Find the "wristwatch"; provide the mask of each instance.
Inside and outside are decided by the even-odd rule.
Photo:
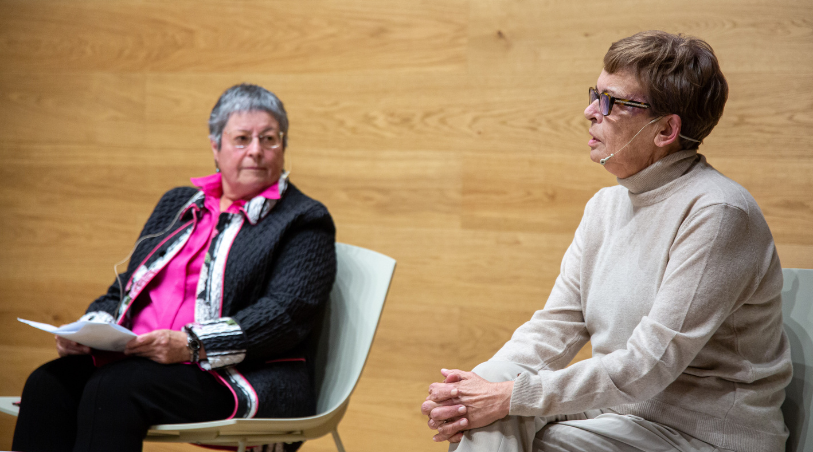
[[[190,362],[197,363],[200,361],[200,350],[202,346],[201,342],[194,333],[189,327],[184,327],[184,331],[186,332],[187,336],[187,347],[190,352],[191,356]]]

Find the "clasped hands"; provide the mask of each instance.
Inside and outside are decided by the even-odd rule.
[[[421,407],[421,412],[429,417],[428,427],[439,432],[432,438],[438,442],[442,441],[459,442],[462,438],[465,430],[482,427],[501,419],[509,414],[511,396],[514,382],[510,381],[495,383],[489,382],[472,372],[442,369],[441,373],[446,378],[440,383],[432,383],[429,387],[429,394]]]
[[[163,329],[154,331],[140,335],[127,343],[123,354],[130,356],[138,356],[150,359],[158,363],[169,364],[185,362],[191,360],[191,354],[187,346],[187,336],[186,332]],[[59,336],[55,336],[57,350],[60,357],[69,355],[90,354],[90,348]],[[205,359],[205,351],[200,349],[200,359]]]

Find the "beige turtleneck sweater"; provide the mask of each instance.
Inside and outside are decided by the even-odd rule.
[[[782,273],[771,233],[755,200],[744,188],[716,171],[695,151],[680,151],[664,158],[629,178],[618,180],[621,185],[602,189],[588,203],[582,220],[562,262],[561,271],[544,309],[536,312],[491,359],[519,362],[538,369],[538,374],[521,373],[515,381],[510,408],[510,415],[539,416],[576,413],[598,408],[607,408],[671,426],[716,446],[745,452],[783,450],[787,434],[780,408],[792,371],[788,342],[782,327],[781,301]],[[588,340],[592,341],[592,358],[565,367]]]

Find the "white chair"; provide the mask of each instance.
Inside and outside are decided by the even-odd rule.
[[[813,269],[783,269],[784,282],[782,294],[784,328],[790,343],[793,372],[792,380],[786,389],[786,398],[782,406],[785,422],[791,434],[785,449],[789,452],[800,452],[813,450],[813,413],[811,413],[811,400],[813,400]]]
[[[244,452],[247,446],[315,439],[331,432],[339,452],[345,452],[336,428],[348,406],[350,397],[359,379],[373,341],[395,266],[395,261],[387,256],[359,247],[338,243],[336,247],[338,267],[336,281],[332,290],[320,333],[316,361],[317,414],[309,417],[282,419],[236,419],[198,423],[154,425],[149,431],[145,441],[184,442],[217,446],[237,446],[239,452]],[[0,411],[16,415],[19,409],[11,404],[20,397],[1,397]]]

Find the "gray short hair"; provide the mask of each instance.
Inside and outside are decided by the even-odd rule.
[[[229,88],[220,96],[211,113],[209,120],[209,138],[216,142],[220,150],[222,134],[225,126],[232,114],[244,112],[261,111],[267,112],[275,118],[279,124],[280,131],[283,135],[283,149],[287,148],[289,122],[282,101],[273,93],[258,85],[243,83]]]

